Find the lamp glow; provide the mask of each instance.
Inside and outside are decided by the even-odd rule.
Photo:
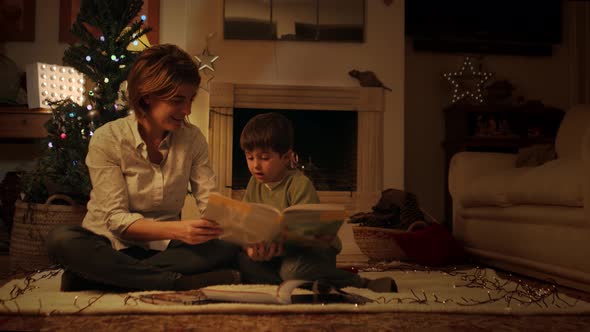
[[[71,67],[53,65],[41,63],[34,63],[26,66],[27,86],[27,100],[29,108],[48,108],[49,101],[56,101],[60,98],[64,99],[68,97],[82,105],[78,97],[82,95],[85,90],[83,83],[83,74]],[[55,84],[56,80],[59,84]],[[63,92],[68,91],[68,94]]]

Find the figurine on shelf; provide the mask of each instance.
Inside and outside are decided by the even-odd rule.
[[[508,121],[507,119],[503,119],[499,122],[498,126],[499,134],[503,136],[511,136],[512,134],[510,130],[510,126]]]
[[[498,133],[498,131],[497,122],[495,118],[490,116],[488,120],[487,127],[487,131],[488,135],[497,135]]]
[[[527,136],[530,137],[540,137],[542,133],[541,130],[541,128],[537,127],[532,127],[527,129]]]
[[[505,80],[497,80],[485,87],[486,95],[486,101],[491,104],[508,104],[512,103],[512,93],[515,88],[509,81]]]
[[[483,115],[479,114],[477,117],[476,122],[475,136],[485,136],[487,133],[486,125],[486,121],[484,119]]]

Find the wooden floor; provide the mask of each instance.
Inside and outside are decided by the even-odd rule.
[[[156,315],[130,315],[42,316],[0,315],[0,331],[36,331],[40,330],[71,331],[139,331],[148,330],[152,331],[187,330],[244,331],[413,331],[525,331],[590,331],[590,316],[574,315],[552,315],[522,316],[422,313],[395,313],[353,314],[271,314],[257,315],[240,314]],[[9,260],[7,255],[0,255],[0,277],[7,282]],[[590,294],[564,288],[563,292],[590,301]],[[513,278],[524,278],[518,275]]]

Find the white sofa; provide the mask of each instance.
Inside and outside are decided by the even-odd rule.
[[[449,173],[449,189],[453,204],[453,235],[466,246],[468,251],[489,265],[543,279],[553,279],[559,284],[590,291],[590,105],[578,105],[566,111],[557,134],[555,145],[557,158],[535,167],[515,167],[516,154],[473,152],[461,152],[451,157]]]

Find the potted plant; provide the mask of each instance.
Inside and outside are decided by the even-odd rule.
[[[80,224],[84,217],[91,187],[88,171],[84,162],[88,149],[88,144],[94,130],[106,122],[128,115],[128,108],[124,94],[120,92],[121,83],[125,81],[131,65],[140,51],[127,47],[152,29],[145,27],[144,19],[136,19],[143,4],[143,0],[83,0],[77,18],[70,31],[79,40],[64,51],[63,64],[73,67],[84,75],[87,85],[91,86],[82,102],[68,99],[51,101],[52,116],[45,126],[49,135],[41,142],[44,152],[33,169],[23,174],[21,199],[16,201],[10,248],[11,271],[38,269],[50,265],[43,238],[56,226],[62,224]]]

